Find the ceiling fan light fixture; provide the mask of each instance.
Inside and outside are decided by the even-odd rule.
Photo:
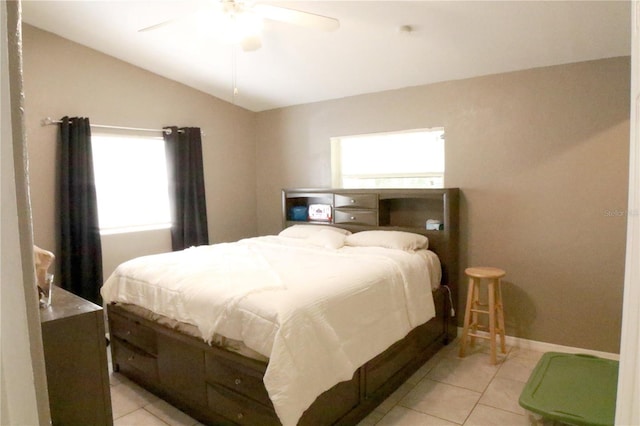
[[[244,51],[254,51],[262,46],[261,35],[265,19],[326,31],[335,31],[341,26],[338,19],[303,11],[265,4],[255,4],[249,1],[241,0],[219,0],[216,7],[200,8],[200,13],[196,13],[196,26],[202,33],[215,38],[223,43],[241,45]],[[139,32],[146,32],[165,27],[175,22],[180,18],[174,18],[140,29]]]
[[[261,38],[260,36],[253,35],[245,37],[241,40],[240,44],[242,48],[242,50],[246,52],[258,50],[262,45]]]
[[[252,48],[244,50],[255,50],[261,46],[260,40],[263,28],[263,21],[260,16],[247,12],[240,12],[226,15],[225,24],[223,30],[223,38],[232,44],[242,44],[244,49],[245,40],[250,40],[246,43]]]

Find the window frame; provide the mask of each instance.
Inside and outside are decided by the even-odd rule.
[[[332,187],[344,189],[356,189],[356,187],[346,186],[344,184],[345,179],[382,179],[405,178],[438,178],[442,179],[442,186],[427,186],[423,187],[409,186],[401,188],[445,188],[445,154],[443,146],[443,168],[442,172],[429,172],[431,171],[419,172],[379,173],[368,173],[346,174],[342,173],[343,167],[342,140],[371,137],[387,136],[391,137],[411,133],[436,132],[442,132],[441,138],[445,141],[445,129],[443,125],[438,127],[424,128],[396,131],[350,135],[330,138],[331,152],[331,173]],[[377,186],[374,188],[390,188],[386,186]]]
[[[92,132],[91,140],[92,148],[92,156],[97,203],[98,215],[98,222],[100,235],[109,235],[131,233],[166,229],[170,229],[172,225],[169,188],[168,185],[168,176],[166,173],[166,155],[163,136],[143,134],[132,131],[125,132],[117,131],[101,131],[99,132]],[[96,151],[96,143],[111,143],[117,138],[124,139],[141,139],[155,142],[162,144],[163,158],[163,164],[165,172],[164,179],[167,198],[162,201],[162,206],[166,207],[164,220],[158,221],[150,220],[145,223],[131,223],[118,226],[112,226],[104,227],[101,219],[101,210],[100,195],[100,183],[96,171],[96,163],[95,159]],[[112,141],[100,141],[100,139],[112,139]],[[136,175],[136,173],[131,174]]]

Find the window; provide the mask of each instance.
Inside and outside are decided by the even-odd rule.
[[[164,142],[162,137],[126,136],[120,135],[92,134],[93,161],[97,196],[100,230],[102,234],[117,233],[171,227],[171,222]]]
[[[340,188],[444,188],[444,128],[427,129],[332,138],[331,142],[333,187]]]

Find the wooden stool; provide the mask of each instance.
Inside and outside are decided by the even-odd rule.
[[[500,335],[502,353],[506,353],[504,329],[504,316],[501,292],[501,278],[506,275],[505,271],[497,268],[489,267],[470,267],[465,270],[465,274],[469,277],[468,293],[465,312],[464,324],[459,353],[459,357],[464,357],[468,338],[472,347],[475,343],[476,337],[490,340],[491,356],[491,363],[496,365],[496,332]],[[489,336],[483,335],[477,333],[478,328],[487,328],[478,324],[478,314],[488,314],[489,318]],[[479,296],[480,286],[482,279],[486,279],[488,283],[488,304],[483,304],[479,302]],[[479,309],[482,307],[488,307],[488,309]]]

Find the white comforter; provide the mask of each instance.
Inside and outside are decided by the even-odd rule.
[[[317,396],[339,382],[350,379],[358,367],[403,337],[413,328],[427,321],[435,315],[431,289],[433,285],[429,268],[441,267],[434,253],[423,250],[415,253],[376,247],[343,247],[337,250],[318,247],[297,239],[270,236],[242,240],[238,242],[196,247],[179,252],[142,257],[121,264],[100,290],[105,303],[114,301],[134,304],[176,320],[196,325],[205,340],[211,341],[214,333],[244,342],[246,346],[270,358],[263,381],[279,417],[284,426],[294,425]]]

